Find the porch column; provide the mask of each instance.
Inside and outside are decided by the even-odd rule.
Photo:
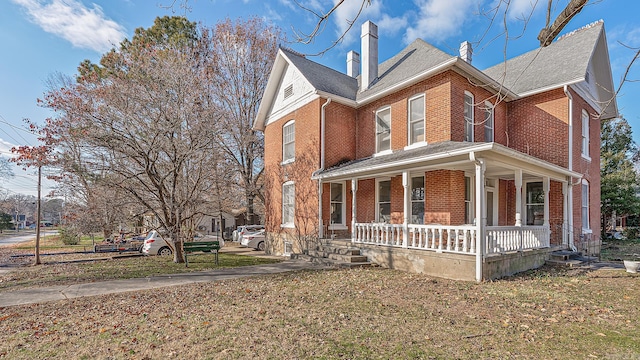
[[[548,229],[550,225],[549,218],[549,209],[550,203],[549,205],[550,195],[550,178],[548,177],[543,177],[543,181],[544,201],[544,227],[545,225]]]
[[[482,158],[475,161],[475,208],[476,219],[475,223],[476,229],[476,279],[479,283],[483,278],[483,261],[486,243],[485,234],[486,213],[485,188],[485,164]]]
[[[567,181],[562,183],[563,205],[563,214],[562,231],[561,229],[562,237],[562,244],[567,247],[568,243],[568,234],[567,229],[568,231],[568,185]]]
[[[410,212],[411,197],[409,185],[410,180],[408,171],[404,171],[402,174],[402,179],[404,199],[403,218],[403,242],[402,247],[407,248],[409,233],[408,228]]]
[[[519,169],[515,171],[515,183],[516,201],[515,226],[522,226],[522,215],[521,217],[522,209],[522,171],[523,170]]]
[[[357,187],[357,183],[358,185],[357,179],[353,179],[351,180],[352,202],[352,215],[351,228],[352,238],[351,240],[353,243],[356,238],[356,207],[357,203],[356,199]]]

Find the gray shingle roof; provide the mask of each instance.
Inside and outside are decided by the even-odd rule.
[[[597,22],[567,35],[557,40],[545,48],[539,48],[509,60],[504,63],[499,64],[485,70],[483,72],[517,94],[525,94],[540,89],[548,88],[555,85],[564,84],[584,77],[595,46],[603,27],[603,22]]]
[[[314,173],[314,177],[319,177],[323,178],[357,173],[366,169],[373,168],[384,167],[385,164],[390,166],[396,162],[401,161],[410,161],[414,160],[418,162],[426,157],[471,147],[476,147],[478,143],[446,141],[435,143],[412,149],[394,151],[393,153],[381,156],[373,156],[355,160],[345,163]]]
[[[285,48],[281,48],[288,58],[311,84],[315,89],[346,98],[355,101],[358,88],[358,83],[356,79],[308,59],[302,56],[297,53]]]
[[[378,78],[368,90],[358,93],[357,100],[372,96],[396,84],[426,71],[453,58],[453,56],[449,55],[420,39],[417,39],[410,44],[397,54],[379,65]]]

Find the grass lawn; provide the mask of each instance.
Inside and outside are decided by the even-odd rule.
[[[640,358],[640,305],[640,278],[620,270],[570,273],[566,269],[546,268],[504,280],[478,284],[438,279],[427,276],[377,268],[347,270],[310,271],[207,283],[4,308],[0,309],[0,357],[15,359],[51,358],[106,359],[218,358],[223,359],[419,359],[442,358],[478,359],[527,358],[535,359]]]

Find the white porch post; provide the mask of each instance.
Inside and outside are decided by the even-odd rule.
[[[568,243],[570,248],[574,251],[577,251],[574,242],[574,233],[573,220],[574,216],[573,211],[573,185],[570,180],[568,185],[567,198],[567,205],[568,227],[568,235],[569,239]]]
[[[548,177],[543,177],[543,181],[544,201],[544,224],[548,229],[550,225],[549,218],[549,214],[550,186],[550,178]]]
[[[486,216],[485,185],[485,162],[481,159],[477,159],[475,163],[475,195],[476,232],[476,279],[479,283],[483,278],[483,264],[486,240],[484,231],[485,231]]]
[[[411,201],[409,185],[410,180],[408,171],[404,171],[402,174],[402,180],[404,195],[403,221],[403,240],[402,247],[407,249],[408,243],[409,234],[408,227]]]
[[[562,183],[563,205],[563,212],[562,235],[562,244],[566,246],[568,243],[568,231],[567,233],[568,227],[568,185],[567,181]]]
[[[357,178],[356,180],[355,178],[351,180],[352,200],[352,219],[351,224],[352,240],[350,241],[354,242],[356,237],[356,212],[357,214],[356,207],[357,203],[356,199],[357,187]]]
[[[522,226],[522,171],[523,170],[519,169],[515,171],[515,181],[516,203],[515,226]]]

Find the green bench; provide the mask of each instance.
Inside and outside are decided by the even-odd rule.
[[[195,252],[215,252],[215,264],[218,265],[218,253],[221,248],[219,241],[195,241],[193,242],[183,242],[183,250],[185,258],[185,263],[188,268],[188,259],[187,254]]]

